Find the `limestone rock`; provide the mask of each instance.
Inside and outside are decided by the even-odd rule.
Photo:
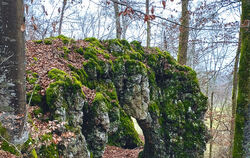
[[[63,155],[66,157],[87,157],[102,158],[106,144],[113,145],[125,148],[133,148],[143,145],[138,134],[135,130],[131,117],[136,119],[143,131],[145,138],[144,150],[140,153],[140,157],[145,158],[156,158],[183,157],[196,158],[202,156],[205,149],[207,131],[203,122],[204,114],[207,108],[207,98],[201,93],[196,74],[191,68],[179,65],[167,52],[163,52],[156,48],[144,49],[139,42],[134,41],[130,44],[125,40],[107,40],[101,42],[94,38],[88,38],[84,40],[89,42],[88,46],[78,48],[79,43],[71,46],[80,54],[84,57],[82,67],[78,65],[74,66],[69,64],[67,68],[64,68],[67,72],[57,69],[53,69],[47,74],[54,82],[50,83],[49,87],[46,91],[46,100],[53,117],[53,119],[66,123],[65,127],[58,129],[57,133],[73,132],[75,136],[69,139],[69,143],[65,138],[58,146],[59,155]],[[67,55],[75,52],[67,51]]]

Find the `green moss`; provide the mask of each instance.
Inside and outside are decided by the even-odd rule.
[[[9,140],[9,136],[7,131],[6,128],[3,127],[1,121],[0,123],[0,135],[4,138],[8,140]]]
[[[132,49],[128,41],[123,39],[121,41],[120,39],[120,43],[123,45],[123,49],[131,50]]]
[[[130,58],[136,60],[142,61],[143,57],[139,52],[133,52],[131,53],[130,54]]]
[[[159,61],[159,59],[158,54],[151,54],[147,55],[147,63],[150,67],[154,68],[158,66],[157,65]]]
[[[94,156],[93,152],[90,152],[90,158],[94,158]]]
[[[27,82],[33,86],[33,87],[32,91],[26,93],[26,100],[28,104],[30,100],[30,106],[31,105],[37,105],[41,104],[43,98],[41,94],[40,93],[41,87],[38,83],[38,78],[39,78],[38,74],[34,72],[34,73],[30,71],[30,72],[26,74],[28,74],[26,78]],[[32,95],[32,99],[31,96],[31,94]],[[30,97],[31,98],[31,102],[30,99]]]
[[[70,54],[70,49],[69,51],[68,47],[64,46],[62,48],[64,52],[63,58],[64,57],[66,60],[68,57],[69,52]]]
[[[108,82],[100,81],[96,84],[95,88],[96,92],[100,92],[104,94],[102,95],[104,95],[106,99],[108,99],[109,102],[113,102],[118,100],[116,90],[114,84],[112,82]]]
[[[114,72],[117,74],[123,74],[125,71],[125,66],[124,62],[125,64],[124,59],[125,58],[119,57],[113,62],[114,64]]]
[[[28,92],[26,95],[27,99],[26,99],[29,104],[30,98],[31,98],[30,106],[31,105],[37,105],[41,104],[41,103],[43,99],[43,98],[38,89],[34,89],[33,91],[33,96],[32,93],[32,92]],[[32,96],[32,98],[30,97]]]
[[[94,46],[98,47],[102,49],[106,49],[105,48],[100,42],[100,41],[93,37],[89,37],[91,38],[85,38],[84,40],[91,43],[92,46]]]
[[[45,45],[51,45],[52,44],[52,40],[50,39],[45,39],[44,42]]]
[[[100,65],[95,60],[91,58],[90,60],[89,58],[89,61],[83,64],[84,69],[88,76],[88,79],[96,79],[103,74],[103,71]]]
[[[48,141],[52,140],[52,135],[50,134],[45,134],[43,135],[42,135],[41,139],[44,143],[44,141]]]
[[[104,42],[108,44],[108,49],[111,53],[112,55],[116,57],[121,56],[124,54],[125,50],[123,49],[123,45],[121,44],[119,39],[110,39],[112,40],[108,40]]]
[[[105,59],[110,59],[110,55],[106,53],[103,54]]]
[[[84,69],[83,68],[79,69],[78,69],[73,66],[69,64],[70,65],[68,65],[72,72],[76,73],[78,76],[77,78],[77,76],[73,74],[73,77],[74,75],[77,79],[77,80],[81,81],[81,83],[85,85],[86,83],[87,85],[87,80],[88,76]]]
[[[55,109],[54,104],[54,103],[58,98],[59,93],[58,91],[60,87],[62,88],[64,92],[66,92],[70,94],[75,94],[78,92],[76,91],[82,92],[82,97],[84,97],[84,95],[82,91],[81,90],[82,85],[81,84],[78,80],[74,79],[67,78],[63,81],[57,81],[53,83],[52,82],[48,88],[47,87],[46,94],[46,102],[49,106],[52,111]],[[67,109],[67,103],[63,103],[63,105],[62,106]]]
[[[96,61],[97,61],[97,52],[98,52],[95,48],[91,47],[87,47],[86,49],[85,47],[85,53],[83,54],[85,59],[92,59]]]
[[[43,41],[41,40],[37,40],[35,41],[34,42],[34,43],[39,44],[43,43]]]
[[[75,50],[75,51],[80,54],[81,54],[82,56],[84,51],[82,47],[78,48]]]
[[[56,145],[53,143],[49,145],[42,145],[40,149],[38,154],[40,157],[53,158],[59,158],[58,150]]]
[[[132,149],[136,147],[140,146],[143,144],[139,137],[139,136],[134,127],[134,125],[132,120],[121,108],[120,111],[120,121],[121,123],[118,130],[115,134],[109,136],[108,139],[108,144],[120,147]]]
[[[74,40],[63,35],[58,35],[60,36],[55,37],[61,39],[64,44],[74,43],[75,41]]]
[[[1,139],[0,137],[1,142],[0,149],[11,153],[15,155],[19,155],[19,153],[15,148],[15,147],[11,145],[6,141],[9,141],[10,138],[6,129],[6,128],[3,127],[0,121],[0,135],[5,139]]]
[[[130,76],[136,74],[145,74],[146,76],[147,72],[147,67],[142,62],[135,60],[127,60],[125,63],[126,73],[127,71],[128,76]]]
[[[43,113],[43,112],[42,108],[38,107],[40,108],[33,110],[34,115],[37,117],[38,115]]]
[[[35,84],[37,82],[38,78],[39,77],[37,73],[34,73],[30,72],[31,76],[27,76],[26,79],[27,80],[29,84]],[[31,73],[32,73],[32,74],[31,75]]]
[[[156,102],[152,101],[151,101],[148,108],[150,109],[148,109],[150,113],[153,113],[157,115],[158,116],[160,116],[160,110]]]
[[[10,153],[15,155],[19,155],[18,151],[16,150],[14,146],[10,145],[8,142],[4,141],[1,143],[1,148],[0,149],[4,150],[5,151],[10,152]]]
[[[68,94],[76,94],[77,92],[81,92],[83,98],[84,97],[85,97],[81,89],[82,85],[80,81],[79,81],[74,77],[68,77],[70,76],[61,70],[57,69],[52,69],[48,74],[49,77],[56,80],[55,82],[51,83],[49,87],[46,90],[46,102],[49,106],[52,111],[55,109],[54,104],[54,102],[58,99],[59,91],[58,91],[60,87],[61,87],[64,93],[61,94],[62,96],[67,93]],[[63,105],[62,106],[67,109],[67,103],[63,103]]]
[[[55,68],[51,70],[48,72],[48,77],[52,79],[55,79],[56,81],[61,80],[65,80],[66,77],[69,77],[68,74],[61,70]]]
[[[130,43],[135,50],[135,51],[139,52],[143,52],[143,47],[141,46],[141,42],[137,41],[133,41]]]

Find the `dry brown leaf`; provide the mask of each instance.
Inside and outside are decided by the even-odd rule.
[[[25,24],[22,24],[20,28],[21,32],[24,32],[26,28]]]

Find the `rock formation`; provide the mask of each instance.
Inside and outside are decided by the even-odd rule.
[[[135,131],[131,117],[136,119],[143,131],[145,139],[144,149],[138,157],[148,158],[187,157],[194,158],[202,156],[207,139],[207,132],[203,120],[204,114],[207,107],[207,98],[201,93],[195,71],[186,66],[181,66],[166,52],[162,51],[157,48],[143,48],[139,42],[134,41],[129,43],[125,40],[113,40],[99,41],[94,38],[88,38],[84,40],[75,41],[64,36],[36,41],[28,41],[27,46],[28,65],[27,72],[27,94],[28,100],[31,99],[31,105],[39,105],[44,113],[49,110],[51,119],[62,125],[48,133],[63,138],[58,141],[52,141],[53,151],[51,151],[51,146],[44,146],[45,150],[35,149],[38,155],[52,153],[56,157],[62,156],[72,158],[86,158],[90,157],[101,158],[105,148],[106,144],[114,145],[125,148],[133,148],[143,145],[137,132]]]

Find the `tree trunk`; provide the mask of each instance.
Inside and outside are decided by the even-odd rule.
[[[241,44],[241,51],[239,68],[238,77],[238,88],[237,105],[236,109],[235,128],[234,138],[233,155],[234,158],[241,158],[250,157],[250,122],[250,59],[250,5],[250,0],[242,0],[242,12],[241,19],[242,23],[241,28],[241,37],[242,35]]]
[[[128,19],[124,16],[122,16],[122,39],[126,39],[126,34],[128,27]]]
[[[67,2],[67,0],[63,0],[63,4],[61,12],[61,17],[60,18],[59,25],[58,34],[61,35],[62,26],[64,14],[65,9]]]
[[[210,112],[210,132],[212,136],[210,143],[209,150],[209,158],[212,158],[212,154],[213,144],[213,100],[214,92],[212,92],[211,95]]]
[[[25,89],[25,58],[24,35],[24,23],[23,4],[23,0],[0,0],[0,114],[0,121],[3,127],[7,129],[9,137],[9,141],[16,144],[21,144],[27,140],[28,136],[28,133],[25,128],[24,130],[26,110]]]
[[[163,45],[164,49],[165,50],[167,51],[167,47],[168,47],[167,41],[166,32],[164,30],[163,35],[163,41],[164,47]]]
[[[118,4],[114,2],[114,9],[115,13],[116,27],[116,37],[117,39],[121,39],[121,33],[122,31],[120,21],[119,11]]]
[[[147,22],[147,38],[146,45],[148,49],[150,46],[151,32],[150,20],[148,19]],[[148,17],[149,15],[149,0],[146,0],[146,16]]]
[[[231,137],[230,148],[230,157],[232,157],[233,142],[234,136],[235,125],[234,123],[235,119],[235,115],[237,104],[237,96],[238,84],[237,86],[238,79],[238,75],[237,77],[238,71],[238,67],[240,54],[241,46],[241,37],[239,32],[239,39],[238,46],[235,59],[233,74],[233,80],[232,97],[232,113],[231,126],[230,139]]]
[[[185,65],[187,61],[187,49],[188,45],[189,29],[189,15],[188,6],[189,0],[182,0],[182,11],[181,22],[180,31],[179,40],[178,57],[178,63]]]

